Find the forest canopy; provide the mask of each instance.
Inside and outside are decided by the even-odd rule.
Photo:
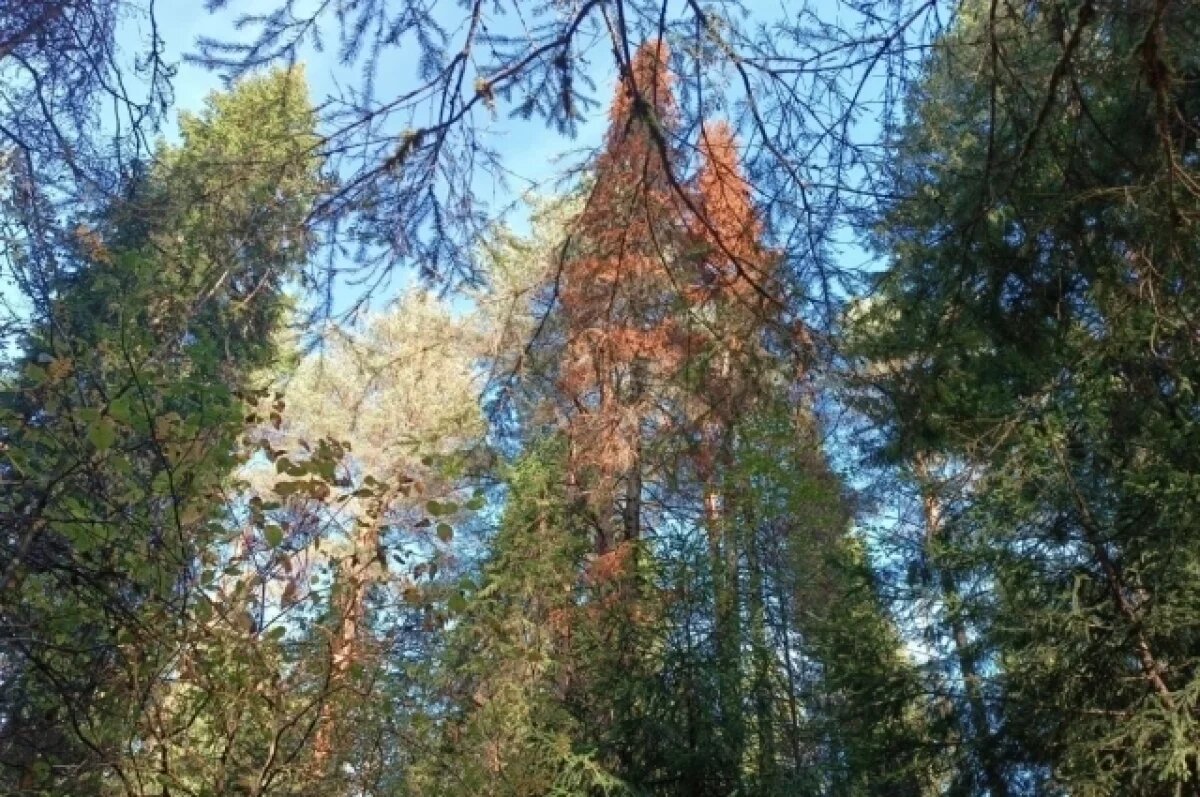
[[[20,797],[411,797],[415,796],[1177,797],[1200,794],[1200,290],[1200,7],[1176,0],[851,0],[811,3],[464,0],[211,0],[172,7],[115,0],[0,2],[0,792]],[[199,75],[221,86],[196,105],[180,100]]]

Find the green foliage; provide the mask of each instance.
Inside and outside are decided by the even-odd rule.
[[[573,526],[560,477],[563,459],[560,445],[545,443],[530,451],[510,469],[508,502],[479,589],[471,594],[450,635],[438,682],[449,703],[435,733],[435,751],[415,765],[409,777],[412,794],[561,795],[623,794],[623,785],[597,761],[594,750],[586,747],[586,728],[568,710],[565,698],[576,672],[572,639],[577,611],[578,576],[586,547],[584,538]]]
[[[789,110],[755,105],[749,157],[761,186],[744,181],[733,128],[680,116],[660,42],[643,44],[619,84],[606,145],[590,180],[565,197],[533,201],[530,237],[499,227],[473,245],[489,272],[461,307],[410,289],[386,312],[289,338],[281,328],[310,285],[314,205],[331,189],[301,71],[251,76],[181,120],[179,145],[161,144],[104,209],[57,238],[54,201],[33,184],[46,165],[5,158],[4,249],[31,317],[0,372],[0,790],[17,795],[414,795],[738,797],[983,797],[1195,794],[1200,782],[1200,406],[1200,294],[1193,283],[1200,250],[1200,14],[1194,4],[1076,1],[1005,4],[968,0],[930,46],[895,127],[871,240],[885,263],[836,329],[810,330],[797,253],[769,250],[765,230],[793,205],[823,219],[819,187],[795,202],[763,168],[765,120]],[[474,215],[444,216],[436,189],[379,194],[380,179],[412,180],[454,142],[453,123],[401,137],[399,154],[326,207],[358,214],[364,241],[405,240],[421,228],[476,224]],[[865,426],[879,507],[860,502],[830,465],[817,375],[796,368],[824,343],[845,356],[848,397]],[[713,46],[676,49],[675,61],[717,56],[733,28],[714,13],[698,28]],[[367,228],[387,203],[430,210],[387,231]],[[822,93],[837,96],[836,46],[811,63]],[[21,58],[56,16],[17,25]],[[913,49],[916,27],[883,37],[882,51]],[[872,535],[860,528],[876,508],[894,511]],[[504,91],[485,81],[474,86],[486,106]],[[783,61],[770,61],[771,81],[792,86]],[[468,68],[470,44],[445,73]],[[878,3],[850,4],[874,21]],[[815,229],[802,258],[821,254]],[[470,118],[472,99],[447,117]]]
[[[858,347],[874,397],[867,410],[883,423],[888,457],[907,466],[936,463],[935,498],[946,517],[935,564],[959,586],[976,657],[989,673],[990,718],[976,719],[976,758],[1007,757],[1007,782],[1030,781],[1073,794],[1176,794],[1195,790],[1200,740],[1196,706],[1196,534],[1196,358],[1194,269],[1200,196],[1195,189],[1194,138],[1196,46],[1196,9],[1180,6],[1157,17],[1130,4],[1080,4],[992,14],[980,3],[940,45],[925,82],[911,97],[911,121],[900,137],[895,166],[896,201],[880,221],[878,243],[892,263],[860,318]],[[962,80],[965,63],[983,64],[979,81]],[[1011,742],[1005,751],[987,740],[998,733]],[[1001,51],[990,58],[981,40]]]
[[[786,639],[784,655],[794,660],[777,675],[762,673],[753,689],[761,690],[756,747],[778,751],[776,760],[760,760],[758,776],[769,789],[760,792],[865,795],[930,795],[937,778],[936,752],[927,746],[927,721],[916,670],[883,603],[863,543],[851,529],[849,507],[840,483],[824,461],[813,421],[783,402],[767,402],[740,425],[735,467],[729,477],[741,484],[739,519],[752,539],[750,565],[762,569],[760,622],[766,622],[769,635],[748,640],[751,646],[766,645],[769,638]],[[822,739],[813,771],[805,771],[805,759],[814,753],[797,749],[797,739]],[[754,654],[774,660],[774,652],[768,649]],[[803,716],[797,716],[792,705],[804,705]]]
[[[3,745],[23,787],[102,794],[110,788],[130,793],[189,777],[167,763],[138,761],[156,748],[154,725],[175,710],[159,685],[184,657],[198,655],[224,633],[195,623],[209,597],[201,572],[227,537],[225,492],[237,458],[237,437],[256,372],[273,357],[269,332],[285,309],[281,289],[308,255],[299,224],[319,185],[312,112],[300,76],[280,73],[245,81],[230,94],[213,96],[203,114],[185,121],[181,146],[162,148],[154,164],[96,231],[82,226],[60,257],[71,265],[45,275],[51,286],[42,321],[27,337],[23,373],[7,381],[3,404],[4,497],[0,499],[6,561],[0,581],[0,622],[26,640],[0,652],[14,669],[3,677],[5,712],[12,712]],[[26,747],[42,733],[51,733],[43,750]],[[30,778],[29,755],[48,764]]]

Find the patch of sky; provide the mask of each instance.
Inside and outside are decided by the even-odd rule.
[[[521,198],[526,193],[551,193],[561,174],[582,162],[600,141],[606,121],[602,113],[592,114],[579,127],[574,141],[547,127],[542,120],[511,117],[501,105],[484,125],[482,138],[494,148],[504,168],[498,174],[476,168],[470,175],[473,198],[518,234],[528,231],[529,218]],[[158,3],[155,8],[158,29],[165,42],[167,60],[177,66],[174,87],[176,112],[200,109],[207,94],[224,88],[222,75],[186,57],[196,54],[196,42],[202,37],[225,41],[246,41],[253,34],[237,24],[243,16],[270,12],[280,5],[278,0],[252,0],[228,3],[228,7],[210,12],[199,2]],[[320,105],[345,94],[347,86],[362,86],[362,64],[343,60],[334,40],[319,50],[310,40],[297,52],[297,61],[303,64],[314,103]],[[383,50],[374,71],[374,91],[380,98],[410,90],[420,82],[420,48],[415,44]],[[387,289],[374,298],[367,308],[379,311],[415,282],[417,268],[402,268],[388,280]],[[146,15],[129,16],[118,37],[122,49],[138,51],[152,32]],[[588,69],[588,77],[602,89],[612,85],[615,72],[610,60],[585,49],[578,56]],[[336,317],[357,302],[363,288],[352,278],[341,277],[334,286],[333,313]],[[456,3],[441,3],[434,6],[435,19],[451,36],[466,21],[462,7]],[[494,18],[492,35],[521,37],[524,18],[511,14]],[[469,312],[471,303],[466,295],[456,295],[450,300],[456,312]],[[178,128],[173,118],[163,132],[167,141],[177,140]],[[393,135],[398,141],[404,130],[374,130],[376,135]],[[349,263],[341,268],[335,261],[334,267],[340,275],[353,274]],[[328,38],[336,37],[333,19],[326,19]],[[296,13],[303,15],[305,3],[300,3]],[[354,161],[344,160],[344,169]]]

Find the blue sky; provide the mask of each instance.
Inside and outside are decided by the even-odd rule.
[[[174,81],[175,106],[165,135],[173,137],[175,113],[200,108],[207,93],[222,88],[220,76],[198,65],[184,61],[184,55],[195,52],[195,43],[200,36],[243,41],[249,35],[236,29],[234,23],[241,14],[272,9],[282,0],[231,0],[229,9],[209,13],[201,0],[161,0],[154,6],[160,33],[165,42],[168,60],[179,68]],[[606,121],[602,108],[591,114],[574,141],[549,129],[539,120],[524,121],[508,119],[502,108],[490,132],[490,140],[505,159],[505,165],[518,177],[537,184],[557,176],[556,158],[569,151],[599,143]],[[318,101],[335,92],[338,85],[354,85],[361,80],[357,65],[345,66],[337,62],[335,25],[326,20],[329,45],[322,53],[309,48],[301,55],[314,99]],[[417,81],[416,47],[389,54],[380,72],[395,77],[397,86],[389,91],[394,93]],[[148,19],[137,17],[128,19],[120,35],[122,51],[132,54],[143,48],[150,34]],[[608,57],[592,58],[597,67],[590,76],[597,82],[597,98],[606,99],[615,75]],[[456,3],[445,3],[447,20],[462,17],[463,9]],[[379,95],[387,96],[390,88],[380,79]],[[506,201],[510,196],[497,193],[496,199]],[[476,190],[488,191],[491,186],[481,185]],[[524,181],[513,180],[514,188]]]
[[[473,187],[476,197],[493,209],[507,207],[517,198],[515,193],[528,188],[548,194],[565,166],[576,162],[568,154],[588,150],[599,144],[607,122],[605,107],[616,77],[607,42],[599,39],[586,55],[591,65],[588,76],[597,85],[593,95],[602,105],[591,110],[574,140],[546,127],[540,119],[525,121],[510,119],[502,105],[487,132],[487,141],[498,151],[511,175],[507,189],[482,173],[475,174]],[[254,31],[238,31],[234,23],[240,15],[272,11],[284,0],[228,0],[229,8],[209,13],[203,0],[158,0],[154,7],[160,33],[165,42],[167,59],[179,68],[174,81],[175,106],[163,133],[172,139],[177,112],[201,108],[205,95],[222,87],[221,76],[186,60],[200,37],[245,41]],[[357,86],[362,82],[358,64],[344,65],[339,62],[336,21],[326,18],[326,48],[322,53],[310,48],[301,53],[314,100],[318,102],[346,86]],[[418,78],[417,47],[392,48],[379,69],[377,94],[381,97],[393,96],[415,85]],[[145,48],[151,31],[145,15],[131,15],[120,34],[120,47],[129,57]],[[747,0],[753,16],[762,21],[800,12],[787,0]],[[869,268],[869,257],[854,241],[843,238],[839,260],[850,269]],[[441,20],[453,40],[456,29],[465,22],[462,5],[448,1],[437,3]],[[839,0],[819,0],[817,4],[822,16],[833,20],[844,15]],[[511,15],[493,23],[493,33],[521,34],[519,24]],[[880,129],[868,115],[859,126],[858,136],[874,139]],[[413,268],[402,269],[392,284],[394,289],[411,282]],[[518,211],[507,219],[518,232],[525,228],[524,219]],[[348,303],[352,289],[343,287],[341,305]],[[302,9],[315,0],[297,0]],[[509,25],[511,30],[497,30],[498,25]]]
[[[574,141],[546,127],[540,119],[524,121],[509,118],[502,104],[488,132],[488,141],[498,150],[513,175],[512,188],[551,182],[562,172],[559,156],[598,145],[607,122],[605,108],[616,76],[607,40],[601,37],[582,53],[590,65],[586,75],[597,85],[593,95],[602,105],[591,110]],[[175,112],[199,109],[206,94],[222,87],[219,75],[184,60],[184,55],[195,52],[196,40],[202,36],[224,40],[246,40],[253,32],[236,30],[235,23],[240,15],[267,12],[279,6],[285,0],[228,0],[228,8],[209,13],[203,0],[157,0],[154,7],[160,33],[166,44],[167,58],[179,68],[174,82],[175,108],[165,133],[172,136]],[[336,93],[338,88],[362,84],[358,64],[339,64],[336,22],[327,14],[324,31],[327,47],[322,53],[308,47],[301,55],[315,101]],[[417,84],[418,72],[416,46],[394,48],[386,55],[379,74],[377,94],[381,97],[397,94]],[[788,0],[746,0],[750,24],[800,13],[799,3],[794,9]],[[129,57],[145,47],[151,30],[144,15],[131,15],[120,34],[120,45]],[[452,35],[466,20],[461,4],[447,0],[436,4],[438,19]],[[490,20],[490,33],[520,37],[525,22],[511,14]],[[513,198],[490,184],[478,184],[475,191],[499,206]],[[839,0],[816,0],[822,16],[834,19],[842,15]],[[297,0],[301,9],[313,4],[313,0]]]
[[[510,120],[502,105],[487,134],[488,143],[498,151],[509,173],[507,188],[483,173],[475,175],[474,195],[492,209],[510,207],[523,191],[550,193],[570,154],[599,144],[607,121],[604,106],[593,110],[574,140],[559,134],[539,120]],[[154,7],[159,33],[164,41],[167,61],[178,69],[173,84],[175,102],[162,133],[169,140],[176,138],[178,113],[201,109],[206,95],[223,87],[220,75],[184,59],[195,52],[197,39],[204,37],[244,42],[252,33],[236,29],[235,22],[240,15],[273,10],[283,0],[230,0],[230,8],[210,13],[202,0],[159,0]],[[336,20],[325,19],[328,47],[321,53],[309,47],[301,55],[314,101],[318,103],[342,88],[361,84],[359,64],[343,65],[338,60]],[[382,98],[402,91],[418,82],[417,47],[396,48],[384,58],[378,74],[395,77],[390,84],[381,78],[377,92]],[[147,15],[130,15],[119,34],[119,46],[128,59],[147,48],[151,31]],[[595,97],[605,103],[616,77],[610,57],[603,51],[591,54],[594,67],[589,75],[596,83]],[[458,3],[445,2],[442,22],[452,31],[463,20],[463,10]],[[414,268],[402,269],[391,282],[391,295],[413,282]],[[353,302],[355,289],[342,284],[335,292],[336,305],[347,306]],[[519,211],[505,217],[517,231],[525,230],[526,220]]]

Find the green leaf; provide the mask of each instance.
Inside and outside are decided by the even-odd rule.
[[[36,365],[30,364],[25,367],[25,376],[32,384],[37,385],[45,381],[47,375],[45,369]]]
[[[102,418],[89,425],[87,431],[88,439],[97,450],[104,451],[111,447],[115,441],[116,437],[116,431],[111,420],[106,418]]]
[[[441,502],[432,500],[426,503],[426,509],[429,514],[435,517],[447,515],[454,513],[458,508],[457,504],[449,501],[445,502]]]
[[[436,533],[439,539],[444,543],[449,543],[453,538],[453,529],[448,523],[439,523],[436,529]]]
[[[268,545],[273,548],[279,547],[283,540],[283,530],[279,525],[273,524],[265,526],[264,533],[265,539]]]

